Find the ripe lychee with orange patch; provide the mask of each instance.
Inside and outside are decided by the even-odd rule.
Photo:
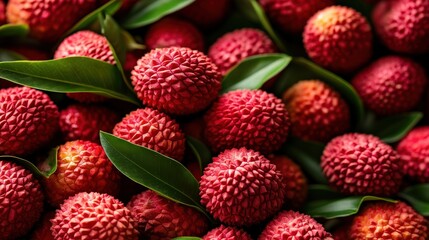
[[[231,0],[197,0],[193,2],[193,3],[182,9],[178,13],[179,15],[187,19],[197,25],[203,28],[208,29],[220,23],[225,17],[229,9]]]
[[[225,240],[251,240],[252,238],[248,233],[241,229],[240,229],[233,227],[222,225],[218,227],[211,230],[205,235],[202,238],[202,240],[216,240],[220,239]]]

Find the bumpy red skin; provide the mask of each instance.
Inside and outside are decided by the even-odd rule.
[[[218,239],[227,240],[252,240],[251,236],[249,234],[242,230],[234,227],[224,226],[226,225],[222,225],[218,227],[209,231],[202,239],[205,240],[220,240]]]
[[[230,0],[196,0],[196,1],[183,9],[179,11],[179,15],[187,19],[200,27],[208,29],[220,23],[225,17],[228,10],[230,6]]]
[[[238,149],[235,148],[225,151],[213,158],[213,162],[206,167],[200,181],[200,195],[202,204],[213,217],[222,223],[232,226],[248,226],[262,222],[279,210],[283,205],[285,197],[285,185],[281,173],[277,170],[276,166],[259,153],[252,150],[248,150],[243,148]]]
[[[258,238],[258,240],[281,240],[285,239],[304,240],[333,240],[332,235],[326,231],[322,225],[315,220],[309,216],[298,212],[290,211],[283,211],[277,215],[274,219],[269,222],[261,234]]]
[[[5,6],[5,2],[4,4],[3,0],[1,0],[0,3],[0,25],[2,25],[6,23],[6,19]]]
[[[372,55],[372,35],[371,28],[365,17],[356,11],[350,8],[341,6],[331,6],[320,11],[310,18],[305,27],[303,35],[304,46],[309,57],[318,64],[333,71],[341,73],[349,73],[355,71],[369,60]]]
[[[132,217],[131,213],[120,201],[109,195],[92,192],[91,193],[81,192],[67,199],[56,212],[55,216],[51,221],[52,225],[51,229],[54,239],[94,239],[103,240],[118,239],[137,240],[139,234],[137,230],[137,223]]]
[[[53,212],[50,212],[46,213],[36,227],[31,236],[31,240],[54,240],[54,238],[50,229],[52,225],[50,221],[55,215],[55,212],[51,211]]]
[[[263,32],[257,29],[249,28],[242,28],[226,34],[219,38],[209,49],[208,55],[219,68],[220,72],[224,75],[233,67],[241,61],[248,57],[261,54],[273,53],[276,52],[275,46],[269,37]]]
[[[113,195],[117,195],[119,188],[119,184],[120,174],[107,157],[102,147],[98,144],[87,141],[79,140],[75,141],[67,142],[59,148],[57,155],[57,169],[50,177],[43,180],[45,194],[49,203],[57,208],[64,200],[80,192],[92,192],[107,193]]]
[[[202,35],[199,30],[190,23],[181,19],[172,17],[167,17],[153,24],[149,29],[146,35],[145,41],[146,45],[149,49],[169,47],[186,47],[191,49],[200,51],[204,51],[204,40]]]
[[[409,239],[424,240],[428,238],[428,221],[409,206],[402,202],[395,203],[379,202],[371,202],[364,207],[354,219],[350,231],[350,237],[354,240],[361,240],[372,239],[376,240],[393,239]]]
[[[16,239],[25,235],[29,231],[39,218],[43,208],[43,194],[40,185],[37,180],[30,171],[14,163],[2,160],[0,160],[0,239]]]
[[[147,190],[133,197],[127,205],[127,208],[130,210],[133,217],[138,223],[138,228],[144,239],[155,240],[166,240],[181,236],[201,236],[207,231],[208,227],[207,218],[195,209],[175,202],[165,198],[150,190]]]
[[[382,142],[378,138],[371,135],[354,133],[350,133],[335,138],[328,143],[323,153],[321,160],[321,167],[331,186],[345,194],[363,195],[389,196],[398,192],[401,184],[403,174],[400,172],[403,166],[396,152],[388,145]]]
[[[10,0],[7,6],[7,18],[10,23],[23,24],[29,24],[30,36],[39,40],[49,42],[55,42],[80,20],[96,7],[96,0],[61,0],[57,1],[47,0]]]
[[[259,0],[260,4],[264,9],[266,13],[283,31],[291,33],[301,33],[303,30],[309,18],[313,16],[316,12],[334,4],[333,0],[277,0]]]
[[[0,90],[0,154],[15,155],[28,155],[49,143],[58,128],[58,120],[59,114],[57,106],[51,101],[48,95],[40,91],[26,87],[14,87]]]
[[[218,99],[204,116],[204,120],[206,125],[205,132],[205,138],[211,148],[214,152],[219,152],[226,149],[244,147],[265,153],[270,153],[279,149],[286,140],[288,133],[290,122],[287,110],[281,100],[272,95],[261,90],[235,90],[222,95]]]
[[[122,119],[113,129],[113,134],[118,137],[131,142],[151,149],[175,159],[179,161],[183,159],[185,148],[185,137],[178,123],[166,114],[150,108],[145,108],[143,109],[139,109],[132,112]]]
[[[373,9],[372,17],[377,34],[383,43],[391,50],[402,53],[415,54],[420,54],[429,52],[429,45],[427,44],[429,41],[429,0],[397,0],[395,1],[385,0],[379,2]]]
[[[99,142],[99,131],[111,132],[118,121],[120,120],[118,115],[113,111],[108,108],[102,106],[73,104],[64,109],[60,112],[59,123],[60,128],[64,141],[81,140],[86,140],[94,142]]]
[[[424,126],[416,128],[409,132],[407,136],[401,140],[397,147],[397,151],[404,166],[401,170],[407,175],[417,180],[422,183],[429,183],[429,126]]]
[[[155,49],[150,52],[141,58],[132,72],[131,80],[138,97],[146,106],[152,107],[167,113],[177,115],[185,115],[198,112],[206,108],[217,96],[220,89],[222,77],[218,70],[217,66],[206,56],[201,52],[187,48],[171,47],[169,48]]]
[[[303,80],[295,84],[284,93],[282,98],[290,115],[291,123],[291,131],[294,136],[306,140],[318,141],[325,142],[338,135],[345,133],[350,128],[350,111],[348,105],[336,91],[326,84],[318,80]]]

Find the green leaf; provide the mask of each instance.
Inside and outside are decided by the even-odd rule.
[[[0,49],[0,62],[7,61],[25,60],[26,60],[26,58],[20,54],[16,53],[16,52],[4,49]]]
[[[191,136],[186,136],[187,143],[190,148],[197,159],[200,167],[201,173],[202,173],[206,166],[211,162],[212,158],[211,152],[210,151],[208,147],[203,143],[197,139]]]
[[[298,163],[303,170],[306,174],[308,176],[318,183],[327,183],[327,180],[324,175],[320,165],[320,160],[325,146],[323,144],[316,142],[304,141],[294,137],[290,137],[283,145],[280,151],[285,154],[291,158],[294,162]]]
[[[257,89],[261,88],[263,84],[279,73],[290,63],[292,59],[290,56],[283,54],[263,54],[249,57],[245,59],[238,64],[231,70],[226,75],[222,82],[222,93],[238,89]]]
[[[183,0],[179,1],[175,0],[158,0],[156,1],[147,1],[151,3],[141,4],[141,8],[136,7],[132,9],[130,13],[125,17],[121,23],[122,27],[129,29],[133,29],[145,26],[150,24],[160,19],[165,16],[181,9],[187,6],[196,0]]]
[[[119,171],[132,180],[150,189],[167,198],[182,204],[195,208],[208,216],[204,209],[200,204],[199,189],[199,185],[197,181],[189,170],[179,162],[171,158],[161,154],[155,151],[132,143],[105,132],[100,132],[100,141],[108,157]]]
[[[201,238],[199,237],[194,237],[185,236],[181,237],[177,237],[172,239],[173,240],[201,240]]]
[[[19,157],[8,155],[2,155],[1,154],[0,159],[10,160],[9,161],[15,162],[25,167],[31,171],[31,172],[37,176],[48,178],[50,176],[56,171],[57,167],[57,157],[58,147],[52,149],[49,153],[48,157],[40,164],[40,169],[35,165],[31,162],[25,159]]]
[[[23,37],[27,35],[29,31],[29,29],[28,25],[24,24],[5,24],[0,26],[0,38],[11,37]]]
[[[306,80],[317,79],[324,82],[336,90],[344,99],[348,104],[354,121],[354,125],[358,125],[363,120],[364,112],[363,104],[359,96],[351,84],[333,73],[324,69],[305,58],[297,57],[292,60],[283,73],[278,79],[274,88],[276,96],[281,96],[285,90],[300,80]]]
[[[424,216],[429,216],[429,184],[420,184],[418,185],[414,185],[407,188],[398,194],[400,197],[404,199],[413,206],[414,209]]]
[[[137,42],[136,41],[133,37],[128,31],[124,30],[121,33],[123,38],[125,42],[126,49],[129,51],[138,50],[142,50],[146,49],[146,46]]]
[[[114,98],[130,102],[139,105],[140,101],[136,98],[134,93],[126,87],[124,83],[121,79],[121,74],[115,66],[102,61],[97,60],[85,57],[70,57],[56,60],[38,61],[24,61],[0,62],[0,77],[15,83],[32,87],[37,89],[55,92],[88,92],[95,93]]]

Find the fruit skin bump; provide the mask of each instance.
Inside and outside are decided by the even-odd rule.
[[[313,16],[316,12],[334,4],[334,0],[266,0],[259,0],[260,4],[264,9],[267,15],[284,31],[290,33],[301,33],[303,30],[309,18]]]
[[[146,35],[145,41],[148,48],[151,49],[169,47],[186,47],[191,49],[200,51],[204,51],[204,40],[202,35],[198,29],[190,23],[184,20],[177,18],[171,17],[167,17],[153,24],[149,29]]]
[[[396,152],[388,145],[384,143],[378,138],[371,135],[355,133],[349,133],[344,135],[337,137],[330,141],[325,148],[321,160],[321,167],[331,186],[345,194],[362,195],[389,196],[398,192],[401,184],[403,174],[400,172],[403,166]]]
[[[96,6],[96,0],[59,0],[55,1],[49,0],[10,0],[7,5],[6,13],[9,22],[17,24],[28,24],[30,31],[30,36],[39,40],[47,42],[54,42],[60,39],[60,37],[82,18],[92,11]]]
[[[0,154],[13,155],[28,155],[49,143],[58,128],[58,120],[59,114],[57,106],[51,100],[48,95],[40,91],[26,87],[15,87],[0,90]]]
[[[345,133],[350,128],[350,111],[348,105],[336,91],[326,84],[318,80],[302,80],[295,84],[284,93],[282,98],[290,115],[291,123],[291,134],[303,140],[308,140],[325,142],[338,135]]]
[[[225,17],[229,9],[231,0],[196,0],[191,4],[179,11],[178,14],[182,17],[190,21],[199,26],[208,30],[221,22]]]
[[[409,206],[402,202],[393,203],[385,202],[370,202],[358,213],[353,220],[349,233],[352,240],[381,239],[409,239],[424,240],[428,238],[428,221]]]
[[[200,181],[200,191],[201,203],[214,218],[227,225],[234,226],[248,226],[262,222],[280,210],[283,205],[285,197],[285,186],[282,175],[277,169],[275,165],[258,152],[242,148],[238,149],[235,148],[225,151],[213,158],[213,162],[206,167]]]
[[[39,182],[30,171],[14,163],[3,160],[0,160],[0,239],[16,239],[25,235],[29,231],[39,218],[43,209],[43,194]]]
[[[276,47],[269,37],[263,32],[257,29],[251,28],[244,28],[227,33],[219,38],[209,49],[208,55],[219,68],[220,72],[224,75],[232,68],[241,61],[248,57],[256,55],[272,53],[276,52]]]
[[[150,108],[145,108],[143,109],[138,109],[130,113],[121,120],[113,129],[113,134],[118,137],[131,142],[132,143],[146,147],[179,161],[183,159],[185,148],[185,137],[177,122],[166,114]]]
[[[118,239],[137,240],[139,235],[137,228],[137,222],[133,219],[130,211],[124,206],[122,202],[107,194],[81,192],[67,199],[56,212],[55,217],[51,220],[52,226],[52,234],[56,240],[65,239],[92,239],[105,240]]]
[[[278,98],[273,95],[261,90],[235,90],[222,95],[218,99],[204,116],[204,120],[206,126],[204,135],[209,145],[214,152],[219,152],[226,149],[244,147],[265,153],[270,153],[279,149],[286,140],[288,133],[290,123],[289,116],[284,104]]]
[[[203,236],[202,240],[216,240],[220,239],[225,240],[252,240],[251,236],[249,234],[242,230],[234,227],[224,226],[226,225],[222,225],[218,227],[211,230],[205,235]]]
[[[377,60],[362,70],[353,78],[352,83],[365,105],[376,114],[381,115],[388,115],[402,113],[410,110],[418,104],[422,96],[428,81],[424,70],[419,64],[408,58],[396,56],[386,56]]]
[[[155,49],[143,56],[138,62],[131,74],[132,83],[139,99],[147,106],[152,107],[167,113],[177,115],[185,115],[195,113],[204,109],[216,98],[221,86],[222,77],[218,70],[217,66],[205,55],[198,51],[187,48],[171,47],[169,48]]]
[[[208,230],[208,222],[206,217],[196,209],[174,202],[159,195],[151,190],[147,190],[137,195],[136,194],[126,206],[130,210],[133,217],[138,223],[138,228],[144,239],[155,240],[166,240],[181,236],[201,236]]]
[[[401,170],[407,175],[416,180],[422,183],[429,183],[429,126],[421,126],[423,127],[418,127],[409,132],[406,137],[401,140],[397,147],[397,151],[404,166]]]
[[[304,46],[309,57],[316,63],[335,72],[344,73],[349,73],[355,71],[369,60],[372,55],[372,34],[370,25],[364,17],[358,12],[350,8],[341,6],[332,6],[319,11],[310,18],[305,27],[303,35]]]
[[[258,238],[258,240],[281,240],[285,239],[304,240],[333,240],[332,235],[326,231],[322,225],[315,220],[309,216],[301,213],[289,210],[291,211],[283,211],[278,214],[274,219],[269,222],[261,234]]]
[[[376,32],[381,41],[391,50],[401,53],[414,54],[420,54],[429,52],[429,45],[427,44],[429,41],[429,0],[397,0],[395,1],[385,0],[379,2],[374,8],[372,14],[372,18]]]

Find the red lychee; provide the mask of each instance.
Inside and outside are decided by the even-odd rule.
[[[4,4],[3,0],[1,0],[0,3],[0,25],[2,25],[6,23],[6,19],[5,6],[5,2]]]
[[[189,20],[195,24],[204,28],[209,29],[214,26],[221,22],[225,17],[228,11],[230,4],[231,0],[197,0],[191,4],[183,9],[179,11],[179,15]]]
[[[227,240],[252,240],[251,236],[249,234],[242,230],[234,227],[224,226],[226,225],[222,225],[209,231],[202,239],[203,240],[220,240],[218,239]]]

